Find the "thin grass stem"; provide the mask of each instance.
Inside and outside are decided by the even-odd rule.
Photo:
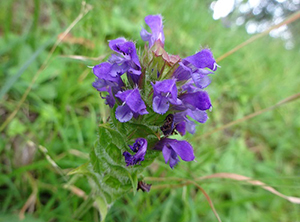
[[[300,11],[299,11],[295,13],[282,22],[278,24],[271,27],[265,31],[256,35],[253,36],[244,42],[237,46],[231,50],[222,55],[218,58],[217,57],[216,62],[219,62],[237,51],[242,48],[253,42],[258,39],[268,34],[273,30],[278,28],[284,25],[287,25],[299,19],[300,17]]]
[[[76,18],[58,38],[52,47],[47,57],[35,75],[34,75],[32,80],[29,86],[28,86],[21,99],[14,110],[4,122],[1,126],[0,128],[0,132],[2,132],[5,128],[15,116],[26,99],[34,84],[38,78],[42,71],[44,71],[48,64],[54,52],[57,47],[72,29],[92,8],[91,5],[86,4],[85,0],[82,3],[81,11],[80,13]]]
[[[232,126],[240,123],[253,118],[266,112],[270,111],[283,105],[291,102],[296,100],[300,98],[300,93],[297,93],[281,101],[274,105],[264,109],[258,111],[250,114],[242,118],[235,120],[224,125],[206,133],[200,136],[195,139],[196,142],[199,142],[202,138],[207,137],[211,135],[216,132],[221,131],[228,128]]]

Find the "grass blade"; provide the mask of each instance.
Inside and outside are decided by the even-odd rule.
[[[293,14],[288,18],[282,22],[274,26],[273,26],[265,31],[256,35],[255,35],[244,42],[240,44],[231,50],[227,52],[215,60],[217,61],[215,62],[219,62],[237,51],[242,48],[253,42],[258,39],[266,35],[273,30],[278,28],[284,25],[287,25],[295,21],[300,18],[300,12],[298,11]]]
[[[22,66],[15,75],[9,77],[4,84],[3,87],[0,92],[0,99],[9,91],[12,86],[19,78],[30,65],[31,63],[35,61],[39,54],[48,46],[53,42],[53,38],[52,38],[38,48],[31,56]]]
[[[298,99],[300,98],[300,93],[297,93],[281,101],[274,105],[264,109],[258,111],[250,114],[242,118],[235,120],[224,125],[206,133],[202,135],[195,139],[195,141],[198,141],[205,137],[207,137],[214,133],[228,128],[232,126],[250,119],[255,117],[268,111],[270,111],[280,106]]]
[[[291,202],[291,203],[300,204],[300,198],[291,196],[287,196],[279,192],[272,187],[271,187],[264,183],[258,180],[253,180],[252,178],[237,174],[231,173],[217,173],[215,174],[214,174],[198,178],[198,179],[195,180],[199,181],[214,178],[222,178],[235,180],[240,181],[244,181],[248,183],[256,186],[260,186],[261,188],[266,190],[274,194],[287,200]]]
[[[58,45],[60,44],[63,39],[79,21],[92,9],[92,6],[85,3],[87,2],[83,1],[82,2],[82,6],[80,14],[74,20],[59,37],[54,44],[51,49],[46,59],[43,63],[40,68],[34,76],[30,84],[24,93],[21,99],[18,103],[16,108],[14,110],[4,122],[1,126],[0,128],[0,132],[2,132],[9,123],[12,120],[19,110],[21,106],[24,102],[32,88],[32,87],[42,71],[46,68],[49,61]]]

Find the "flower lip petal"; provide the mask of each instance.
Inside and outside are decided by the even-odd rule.
[[[192,93],[188,93],[180,96],[179,98],[186,107],[187,108],[194,110],[196,108],[198,108],[200,110],[205,110],[210,109],[211,105],[210,99],[208,93],[205,91],[199,91]]]
[[[123,92],[118,92],[115,96],[118,98],[129,107],[131,111],[137,114],[142,115],[147,114],[146,106],[140,95],[139,90],[140,89],[136,88],[132,90],[127,90]]]
[[[122,106],[118,106],[115,112],[115,115],[117,119],[121,122],[128,122],[133,116],[133,114],[130,108],[129,108],[126,104]]]
[[[200,110],[196,108],[195,110],[187,110],[187,115],[188,115],[195,120],[200,123],[205,123],[207,121],[208,117],[207,113],[205,112],[207,111]]]
[[[179,155],[183,161],[191,161],[195,159],[195,158],[192,146],[186,141],[179,141],[175,139],[163,138],[155,145],[154,149],[157,150],[161,150],[163,153],[163,157],[164,155],[165,162],[169,162],[170,167],[173,168],[179,161],[178,157],[176,156]]]
[[[191,144],[186,141],[180,141],[174,140],[171,142],[169,142],[170,145],[175,152],[180,156],[182,160],[187,161],[191,161],[195,159],[194,153]]]
[[[194,80],[195,85],[201,89],[203,89],[207,87],[211,82],[210,78],[206,75],[205,75],[198,73],[193,73],[192,76],[193,82]]]
[[[168,99],[164,98],[166,97],[159,96],[157,96],[153,98],[153,111],[160,114],[163,114],[167,112],[169,108],[169,104]]]
[[[154,92],[153,95],[153,109],[156,113],[163,114],[169,109],[169,102],[173,104],[174,105],[179,105],[181,104],[181,100],[177,98],[177,93],[176,80],[174,79],[168,79],[161,81],[157,81],[155,84],[151,83],[153,87]]]

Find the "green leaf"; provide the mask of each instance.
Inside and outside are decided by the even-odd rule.
[[[102,197],[98,196],[97,198],[96,196],[95,202],[99,209],[98,209],[100,214],[101,220],[102,221],[104,221],[106,217],[108,211],[108,207],[106,203],[103,199]]]
[[[86,174],[90,173],[87,167],[88,167],[89,163],[89,162],[86,163],[76,168],[69,172],[68,173],[67,175],[84,174]]]
[[[109,124],[104,124],[99,127],[98,141],[90,154],[90,165],[85,169],[89,170],[83,174],[90,176],[95,183],[98,189],[97,192],[105,201],[108,205],[114,202],[118,198],[127,193],[132,189],[134,193],[136,192],[138,180],[137,179],[139,174],[150,164],[151,164],[156,157],[158,152],[150,150],[148,150],[145,157],[145,161],[142,161],[140,165],[131,166],[127,167],[122,152],[130,150],[128,146],[129,142],[126,135],[126,131],[121,133],[114,128],[113,130]]]

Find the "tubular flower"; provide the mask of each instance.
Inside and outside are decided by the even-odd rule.
[[[128,152],[126,150],[123,154],[124,158],[125,156],[125,161],[127,165],[128,166],[133,165],[137,165],[135,164],[139,163],[144,160],[145,155],[147,150],[147,140],[143,138],[138,138],[132,146],[129,145],[130,149],[137,154],[132,155]]]
[[[181,101],[177,98],[177,93],[176,80],[174,79],[169,79],[162,81],[157,81],[154,85],[152,82],[153,90],[154,88],[153,99],[153,108],[154,112],[161,114],[163,114],[167,112],[169,108],[169,103],[171,103],[175,105],[180,105]]]
[[[118,69],[119,68],[107,62],[105,62],[100,64],[93,67],[93,72],[97,78],[93,84],[93,87],[97,89],[98,91],[103,92],[107,92],[110,94],[109,95],[105,97],[106,101],[106,105],[107,103],[111,108],[114,106],[115,102],[113,95],[114,94],[118,92],[124,84],[120,76],[114,74],[117,72]]]
[[[165,37],[163,30],[162,15],[150,15],[145,18],[145,22],[152,31],[146,31],[143,27],[140,33],[142,40],[147,41],[149,45],[142,50],[137,50],[134,42],[129,41],[122,37],[108,41],[112,52],[107,61],[93,67],[93,72],[96,78],[92,85],[100,92],[101,98],[105,99],[105,103],[110,107],[113,114],[105,127],[111,126],[112,129],[118,131],[126,141],[127,145],[132,138],[137,138],[134,144],[129,146],[134,154],[122,150],[126,166],[133,166],[144,161],[146,155],[151,159],[152,152],[161,151],[165,161],[173,169],[178,162],[180,158],[185,161],[191,161],[195,159],[193,148],[189,142],[168,138],[178,133],[182,136],[187,132],[194,134],[196,130],[196,122],[205,123],[208,119],[207,110],[211,110],[212,105],[208,93],[202,89],[210,85],[211,81],[209,75],[214,73],[218,66],[210,49],[204,49],[197,53],[182,59],[177,55],[168,54],[164,48]]]
[[[115,96],[118,98],[122,101],[122,105],[117,107],[115,114],[117,119],[121,122],[128,122],[133,116],[136,117],[139,115],[143,115],[148,114],[147,109],[146,111],[146,106],[140,95],[139,90],[136,88],[132,90],[127,90],[123,92],[118,92]]]
[[[210,50],[208,49],[204,49],[199,52],[191,56],[184,58],[179,64],[179,66],[175,71],[173,75],[179,81],[192,79],[194,83],[198,88],[202,89],[207,87],[211,82],[210,77],[209,79],[208,74],[212,74],[213,72],[212,71],[216,71],[216,70],[218,66]],[[207,70],[206,68],[210,69],[211,71]]]
[[[139,77],[141,74],[141,67],[134,43],[130,41],[128,41],[124,38],[117,38],[117,39],[109,41],[109,47],[114,51],[118,53],[117,55],[115,54],[112,55],[109,60],[112,63],[117,64],[121,67],[122,67],[120,74],[121,75],[127,72],[128,78],[129,78],[136,84],[138,83]]]
[[[170,167],[173,168],[179,161],[178,155],[181,159],[185,161],[193,161],[195,158],[193,150],[191,144],[186,141],[179,141],[175,139],[174,139],[165,138],[161,140],[156,144],[155,149],[160,150],[161,150],[166,163],[170,162],[169,163]]]

